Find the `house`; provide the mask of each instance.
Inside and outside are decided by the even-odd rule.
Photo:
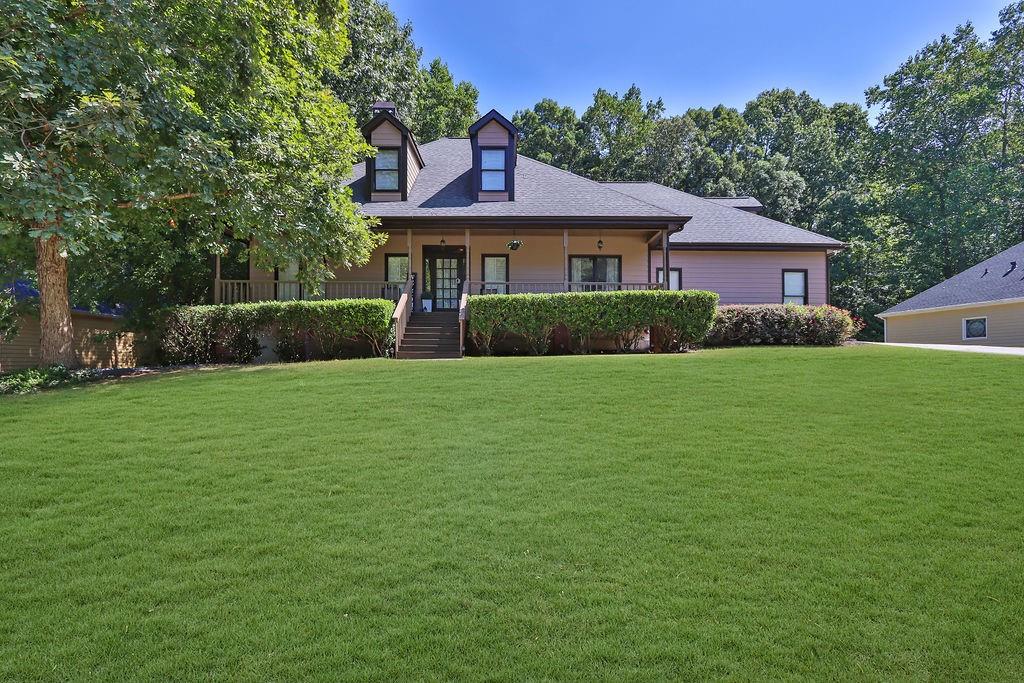
[[[444,138],[420,145],[391,103],[379,102],[361,132],[379,152],[358,168],[350,185],[363,213],[378,217],[388,240],[364,266],[338,269],[334,280],[323,285],[323,297],[384,296],[397,300],[422,323],[422,313],[442,313],[431,318],[431,329],[458,325],[455,314],[466,297],[478,294],[649,289],[665,286],[675,289],[704,289],[718,292],[723,304],[799,303],[815,305],[829,302],[828,260],[844,243],[759,215],[763,207],[753,198],[702,198],[654,183],[596,182],[516,153],[520,131],[498,111],[490,111],[469,127],[467,138]],[[273,272],[249,270],[248,277],[225,278],[218,263],[214,290],[216,302],[303,297],[294,266]],[[407,351],[439,351],[438,345],[425,344]]]
[[[885,341],[896,343],[964,344],[1002,346],[1024,346],[1024,241],[1007,250],[879,314],[885,325]]]
[[[75,306],[70,309],[74,334],[73,351],[78,362],[82,367],[97,368],[130,367],[137,365],[141,350],[135,333],[124,329],[124,321],[119,307],[104,305],[97,311]],[[18,331],[12,338],[5,341],[0,338],[0,372],[9,372],[38,366],[41,362],[41,332],[38,314],[26,312],[18,317]],[[17,281],[7,286],[0,285],[0,294],[5,290],[12,292],[16,300],[24,302],[38,297],[38,291],[24,281]]]

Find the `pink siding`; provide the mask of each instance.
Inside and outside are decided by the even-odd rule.
[[[509,142],[509,133],[503,126],[496,121],[490,121],[478,131],[477,136],[479,145],[484,146],[508,146]]]
[[[823,251],[806,252],[760,251],[673,251],[670,256],[670,267],[682,269],[682,288],[687,289],[700,289],[713,291],[719,294],[721,304],[749,304],[782,303],[782,271],[786,269],[808,270],[808,295],[810,304],[819,305],[827,302],[827,286],[826,257]],[[651,251],[651,279],[655,279],[656,269],[662,265],[661,251]]]

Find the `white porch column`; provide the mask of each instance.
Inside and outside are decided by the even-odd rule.
[[[669,234],[668,229],[662,229],[663,275],[664,289],[669,290],[671,282],[670,273],[670,256],[668,236]]]
[[[470,229],[466,228],[465,230],[464,239],[466,254],[465,282],[472,281],[472,262],[471,258]]]
[[[407,247],[408,269],[408,278],[414,277],[413,242],[412,229],[407,227],[406,234]],[[414,281],[414,284],[413,292],[409,293],[412,299],[412,309],[416,310],[415,306],[416,302],[416,294],[415,290],[417,285]]]
[[[569,291],[569,279],[570,275],[568,259],[568,254],[569,234],[567,228],[563,228],[563,291]]]
[[[221,275],[221,257],[219,253],[215,257],[215,273],[213,299],[215,304],[220,302],[221,296],[220,291],[221,283],[220,285]]]

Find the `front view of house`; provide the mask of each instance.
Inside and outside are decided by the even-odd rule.
[[[465,295],[661,288],[710,290],[719,294],[721,304],[791,303],[816,305],[829,303],[828,255],[846,246],[839,241],[761,216],[761,204],[751,198],[702,198],[651,182],[597,182],[517,154],[518,130],[494,109],[470,126],[467,138],[443,138],[420,146],[391,103],[375,104],[373,117],[361,129],[378,153],[359,168],[349,186],[365,214],[378,217],[388,240],[363,267],[337,269],[335,280],[324,283],[322,297],[383,297],[397,300],[407,288],[408,306],[418,314],[455,312]],[[288,269],[228,274],[218,265],[214,300],[225,302],[303,297],[302,287]],[[422,351],[452,351],[427,344]]]

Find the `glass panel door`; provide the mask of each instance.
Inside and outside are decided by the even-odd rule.
[[[460,263],[462,259],[451,257],[439,257],[434,260],[434,307],[438,310],[454,310],[458,308],[461,291]]]

